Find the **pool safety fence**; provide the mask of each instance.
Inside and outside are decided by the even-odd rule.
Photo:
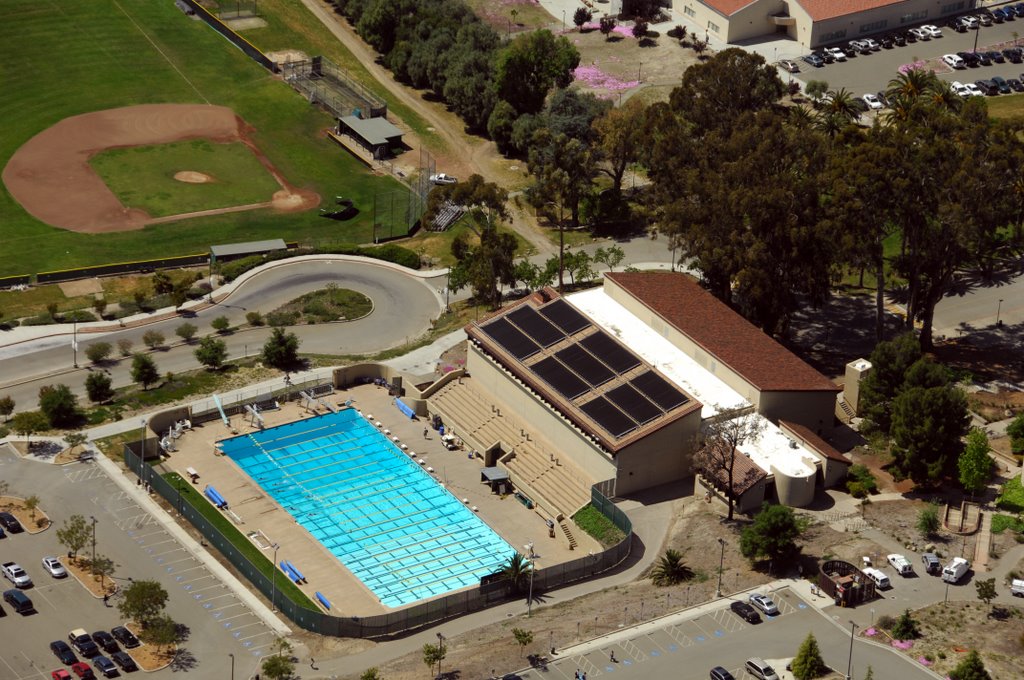
[[[327,373],[301,382],[283,382],[278,386],[265,386],[237,392],[230,397],[224,396],[220,397],[224,412],[228,416],[247,415],[247,406],[255,405],[258,411],[264,411],[279,407],[280,403],[300,399],[300,393],[305,392],[314,397],[323,397],[334,392],[331,374]],[[220,415],[212,398],[195,403],[190,410],[190,419],[195,425],[219,419]]]
[[[263,569],[259,568],[238,548],[238,544],[253,544],[240,530],[228,537],[179,494],[178,489],[138,455],[140,441],[124,444],[123,459],[126,467],[157,492],[204,536],[209,545],[215,548],[261,593],[283,614],[300,628],[323,635],[371,639],[399,637],[422,628],[511,601],[525,599],[525,593],[513,593],[508,587],[508,582],[493,575],[482,579],[480,585],[384,614],[361,617],[337,615],[323,611],[308,599],[296,601],[280,588],[280,579],[273,581],[269,571],[276,569],[268,556]],[[630,520],[595,485],[591,491],[595,506],[625,533],[625,538],[609,549],[560,564],[538,569],[534,574],[534,593],[539,594],[596,576],[619,566],[630,555],[633,539]]]

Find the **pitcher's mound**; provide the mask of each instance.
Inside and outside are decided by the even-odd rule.
[[[274,193],[272,199],[272,205],[274,209],[281,211],[289,212],[305,210],[315,207],[319,204],[320,198],[316,193],[295,188],[288,190],[281,190]]]
[[[181,182],[197,184],[206,183],[214,181],[212,177],[204,173],[193,171],[180,171],[174,174],[174,179]]]

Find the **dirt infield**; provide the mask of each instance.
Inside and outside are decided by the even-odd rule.
[[[286,201],[279,201],[275,193],[274,205],[290,211],[312,208],[319,203],[318,195],[293,189],[246,135],[247,127],[229,108],[209,105],[175,104],[152,104],[105,110],[67,118],[33,137],[18,149],[3,170],[2,179],[8,190],[27,212],[47,224],[77,232],[100,233],[139,229],[155,221],[145,211],[124,205],[89,165],[90,156],[110,148],[152,145],[199,138],[220,142],[243,141],[281,185]],[[223,209],[223,212],[237,211],[236,207]],[[202,211],[212,215],[217,211]]]

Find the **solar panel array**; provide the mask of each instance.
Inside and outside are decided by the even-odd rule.
[[[625,375],[643,363],[639,357],[601,329],[577,340],[574,336],[592,327],[592,323],[582,314],[563,300],[558,299],[538,309],[525,304],[480,327],[484,332],[535,375],[570,402],[598,389],[616,377],[625,379]],[[685,394],[653,371],[647,370],[639,375],[582,404],[579,408],[616,440],[689,401]],[[529,365],[525,361],[567,339],[573,342]]]

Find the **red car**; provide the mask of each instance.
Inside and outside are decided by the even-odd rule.
[[[95,680],[95,675],[92,669],[86,663],[78,662],[71,666],[72,671],[82,680]]]
[[[51,672],[51,676],[52,680],[72,680],[71,676],[66,670],[62,669],[58,669]]]

